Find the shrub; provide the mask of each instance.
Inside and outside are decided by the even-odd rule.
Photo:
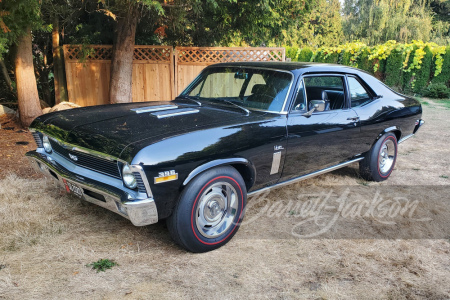
[[[310,47],[306,47],[302,48],[298,56],[297,55],[297,60],[300,62],[308,62],[310,61],[312,56],[313,56],[313,52]]]
[[[428,97],[435,98],[449,98],[450,96],[450,88],[448,88],[445,84],[441,83],[433,84],[432,82],[424,91],[424,95]]]
[[[373,62],[371,61],[369,61],[369,55],[370,53],[368,48],[364,48],[361,53],[358,57],[357,62],[358,68],[366,71],[372,74],[374,73],[373,66]]]
[[[286,58],[291,58],[292,61],[297,61],[298,51],[299,49],[296,47],[286,47]]]
[[[348,51],[343,51],[341,55],[340,64],[347,65],[345,66],[350,66],[351,62],[350,63],[351,59],[351,53]]]
[[[402,77],[403,55],[401,50],[393,50],[390,54],[386,60],[385,67],[385,83],[389,86],[399,88],[401,87]]]
[[[432,84],[443,83],[443,84],[450,85],[450,46],[447,46],[445,53],[443,56],[443,61],[441,71],[442,72],[435,77],[434,77],[431,82]],[[433,63],[433,70],[437,69],[436,68],[436,60],[434,60]]]
[[[333,53],[326,55],[326,58],[324,58],[324,62],[329,63],[337,63],[339,58],[339,53],[335,52],[331,52]]]
[[[413,76],[415,76],[414,69],[407,71],[412,66],[413,66],[414,57],[418,49],[417,45],[414,45],[408,57],[408,52],[406,55],[405,60],[406,64],[404,64],[403,68],[404,70],[402,76],[402,89],[403,91],[408,93],[412,93],[413,81],[414,80]]]
[[[318,62],[323,63],[325,62],[325,58],[324,60],[325,54],[323,52],[319,52],[314,59],[314,62]]]
[[[423,49],[425,53],[422,59],[422,63],[420,64],[419,68],[415,70],[415,75],[414,82],[413,91],[417,93],[423,93],[430,79],[431,71],[431,67],[433,56],[431,49],[427,46]]]

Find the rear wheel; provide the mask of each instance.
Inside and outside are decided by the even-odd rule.
[[[364,159],[360,163],[360,174],[364,179],[372,181],[383,181],[387,179],[390,175],[395,165],[397,154],[397,140],[396,136],[392,133],[387,133],[380,138],[374,145],[371,150],[367,153]]]
[[[168,219],[167,223],[169,231],[173,239],[181,246],[187,250],[193,252],[206,252],[219,248],[228,242],[235,235],[244,216],[244,210],[246,203],[246,189],[244,181],[238,171],[231,167],[219,167],[206,171],[198,176],[185,188],[173,213]]]

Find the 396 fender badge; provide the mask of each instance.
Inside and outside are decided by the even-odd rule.
[[[171,170],[169,171],[159,172],[158,175],[159,175],[158,177],[154,177],[154,183],[156,184],[171,181],[177,180],[178,178],[178,173],[175,172],[175,170]]]

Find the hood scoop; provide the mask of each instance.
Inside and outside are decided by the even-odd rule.
[[[184,108],[180,109],[172,110],[167,110],[155,112],[151,113],[151,114],[155,116],[159,119],[175,116],[191,114],[198,113],[199,111],[198,109],[188,108]]]
[[[143,107],[131,109],[131,111],[133,111],[137,113],[138,114],[150,112],[162,111],[176,109],[179,107],[175,105],[160,105],[158,106],[153,106]]]

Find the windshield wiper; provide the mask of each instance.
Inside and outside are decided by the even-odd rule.
[[[246,112],[246,116],[249,116],[250,112],[249,110],[229,100],[218,98],[214,99],[217,100],[219,100],[233,105],[234,106],[235,106],[245,111]]]
[[[202,106],[202,103],[201,102],[194,99],[192,98],[194,97],[183,95],[181,96],[177,96],[176,99],[179,98],[186,99],[184,100],[189,100],[194,102],[200,106]]]

